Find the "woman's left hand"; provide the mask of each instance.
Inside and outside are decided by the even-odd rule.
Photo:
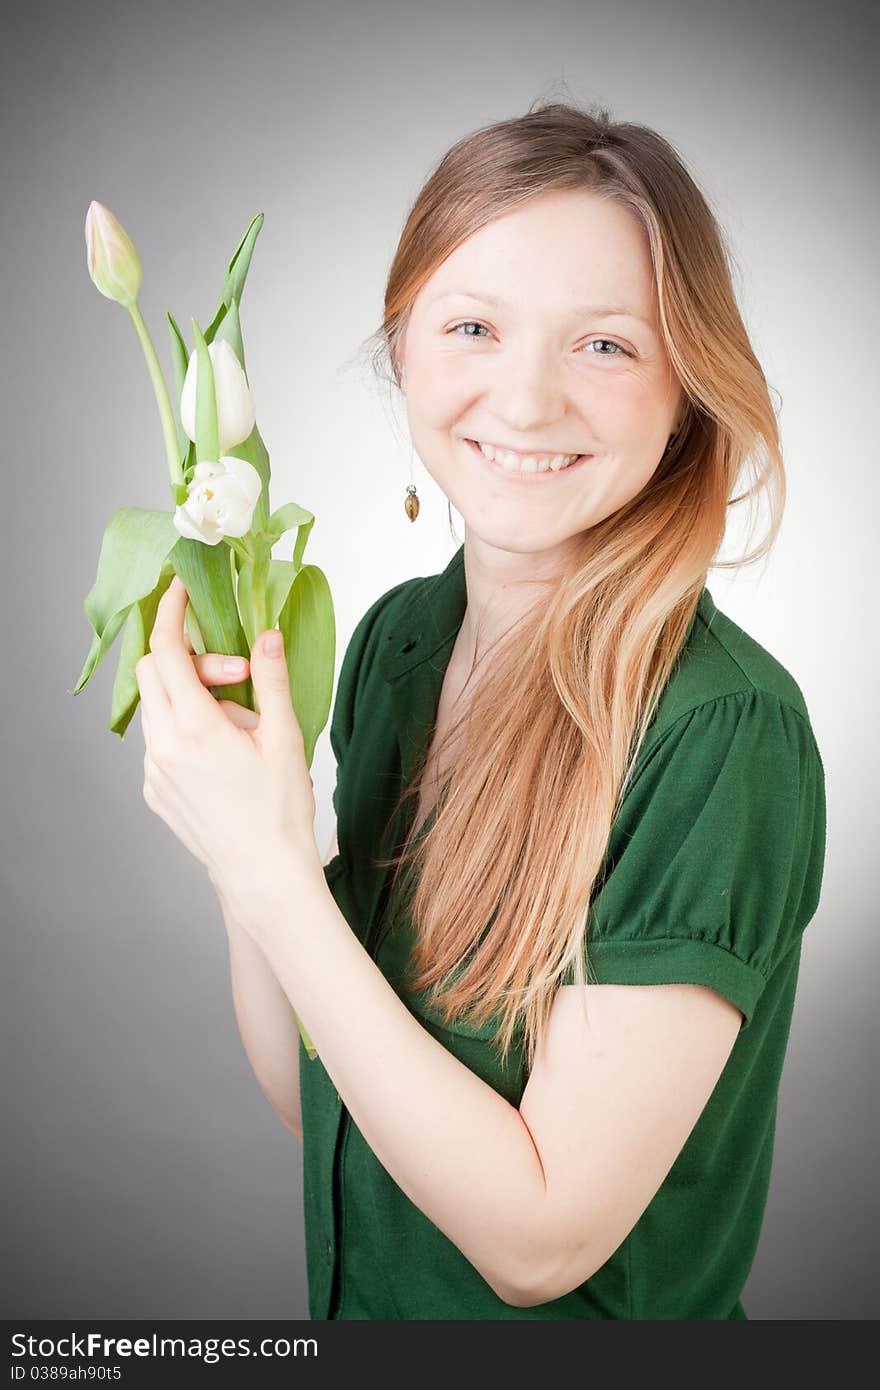
[[[148,653],[134,667],[140,693],[145,747],[143,799],[205,867],[221,899],[248,898],[248,885],[259,886],[264,871],[270,875],[280,861],[320,868],[320,854],[314,837],[315,799],[301,732],[292,703],[283,645],[277,657],[264,652],[265,632],[254,642],[250,668],[260,716],[251,712],[252,728],[241,727],[223,709],[234,702],[218,701],[200,681],[183,636],[188,593],[177,575],[159,601]]]

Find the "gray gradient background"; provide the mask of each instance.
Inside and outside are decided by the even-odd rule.
[[[821,908],[808,930],[778,1118],[775,1163],[763,1237],[743,1299],[750,1318],[869,1318],[877,1316],[875,1160],[878,945],[875,794],[877,440],[873,417],[877,382],[877,113],[868,4],[590,3],[256,3],[196,4],[39,6],[6,19],[1,72],[6,416],[3,647],[4,659],[2,881],[6,1250],[2,1314],[20,1318],[307,1317],[299,1146],[276,1119],[250,1072],[233,1015],[223,919],[203,869],[144,802],[140,714],[122,742],[106,730],[118,642],[80,698],[69,697],[90,643],[81,601],[93,582],[104,526],[118,506],[170,507],[162,437],[141,351],[125,312],[97,294],[86,273],[83,222],[92,197],[111,207],[136,241],[146,271],[140,303],[170,379],[163,312],[211,321],[228,259],[255,212],[265,212],[243,304],[243,331],[261,430],[273,461],[272,505],[296,499],[318,516],[306,557],[327,571],[336,601],[339,662],[354,625],[372,599],[404,577],[439,571],[452,553],[445,500],[415,458],[422,513],[413,527],[402,511],[411,455],[404,413],[371,375],[358,348],[379,321],[384,278],[409,204],[434,163],[458,136],[548,96],[607,104],[615,117],[652,124],[676,144],[727,230],[737,259],[740,303],[780,408],[791,492],[783,532],[769,563],[735,577],[709,574],[715,601],[786,664],[804,689],[826,767],[829,853]],[[321,849],[330,837],[333,760],[325,730],[314,763]]]

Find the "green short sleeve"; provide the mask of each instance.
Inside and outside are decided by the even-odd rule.
[[[612,831],[603,871],[594,890],[586,950],[589,983],[702,983],[720,992],[741,1010],[747,1027],[770,974],[800,936],[818,906],[825,858],[825,793],[822,761],[808,719],[773,693],[752,688],[713,698],[681,716],[641,755]]]

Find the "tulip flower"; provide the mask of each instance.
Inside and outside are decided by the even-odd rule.
[[[215,546],[226,537],[240,538],[250,530],[255,507],[262,485],[258,471],[246,460],[226,455],[218,461],[200,461],[195,467],[186,502],[176,508],[173,519],[175,527],[182,535]]]
[[[214,376],[218,429],[218,454],[222,456],[231,448],[248,439],[253,430],[255,421],[255,402],[243,369],[234,350],[226,340],[212,341],[208,346]],[[197,352],[193,351],[189,359],[180,401],[181,424],[189,439],[196,441],[196,406]]]
[[[302,735],[306,764],[311,766],[317,740],[330,715],[334,677],[335,621],[329,583],[319,566],[303,563],[303,552],[316,516],[292,501],[269,513],[270,457],[256,425],[254,400],[244,369],[240,303],[263,213],[254,217],[228,264],[217,312],[204,333],[192,318],[196,348],[192,353],[171,314],[166,314],[179,414],[176,418],[158,355],[137,302],[143,269],[134,244],[108,209],[93,199],[85,218],[89,276],[102,294],[125,308],[142,346],[161,421],[172,501],[170,511],[125,505],[116,511],[105,528],[95,581],[82,606],[93,632],[90,647],[72,695],[82,692],[122,631],[121,651],[112,696],[110,728],[122,738],[139,701],[137,662],[148,652],[160,601],[176,573],[189,595],[185,621],[195,650],[247,657],[260,633],[277,626],[283,634],[292,703]],[[256,693],[250,677],[222,687],[223,704],[236,704],[256,712]],[[291,559],[272,556],[272,547],[288,532],[296,532]],[[296,1018],[309,1058],[317,1055],[300,1019]]]
[[[88,272],[94,284],[104,296],[120,304],[127,310],[142,345],[153,386],[161,421],[171,482],[174,487],[182,485],[182,469],[172,408],[158,358],[137,301],[142,279],[141,261],[133,242],[115,216],[97,200],[91,200],[85,221]]]
[[[103,295],[128,308],[136,303],[142,279],[142,267],[136,248],[114,215],[98,201],[92,200],[87,213],[85,225],[88,271],[95,285]]]

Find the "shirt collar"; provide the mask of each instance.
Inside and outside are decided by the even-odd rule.
[[[414,587],[396,620],[387,633],[378,658],[379,667],[392,692],[402,783],[408,785],[428,747],[453,646],[466,612],[467,598],[463,543],[440,574],[427,577]],[[685,639],[689,638],[698,614],[708,622],[716,609],[708,590],[704,587]],[[394,844],[403,844],[397,833],[403,824],[399,816],[395,821]],[[413,805],[409,811],[409,824],[416,811]]]
[[[384,648],[379,659],[380,668],[387,679],[392,681],[434,656],[456,637],[463,621],[467,603],[463,543],[441,573],[424,579],[413,591],[394,625],[387,633]],[[698,614],[708,623],[717,610],[708,588],[704,587],[684,639],[689,638]]]
[[[417,766],[425,756],[434,727],[444,680],[456,636],[461,626],[467,606],[463,543],[441,573],[424,579],[413,587],[396,620],[387,632],[378,657],[379,668],[390,687],[402,785],[410,785]],[[399,849],[403,842],[403,828],[412,825],[416,807],[413,801],[407,810],[400,810],[394,822],[392,844]]]
[[[462,544],[439,575],[428,577],[415,587],[394,624],[386,634],[384,647],[379,658],[380,668],[388,681],[392,681],[436,655],[440,649],[454,641],[463,621],[467,604],[467,597],[464,560],[464,544]]]

